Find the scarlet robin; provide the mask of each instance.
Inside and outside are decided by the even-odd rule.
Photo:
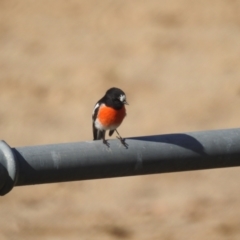
[[[110,135],[111,137],[115,130],[121,142],[126,146],[124,139],[121,137],[117,130],[118,126],[119,127],[126,115],[126,114],[125,104],[128,104],[126,100],[126,96],[125,94],[121,89],[113,87],[108,90],[107,91],[105,95],[97,102],[95,106],[92,114],[92,118],[93,124],[92,123],[93,131],[93,136],[94,140],[98,140],[102,139],[104,144],[109,145],[106,139],[105,138],[105,134],[108,129],[109,131],[109,137]]]

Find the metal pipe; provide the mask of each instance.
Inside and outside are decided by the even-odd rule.
[[[119,140],[109,140],[110,147],[108,147],[100,141],[92,141],[23,147],[11,148],[4,142],[0,142],[0,195],[6,194],[15,186],[79,180],[129,176],[194,170],[240,166],[240,129],[233,129],[170,134],[129,138],[125,139],[129,147],[125,147]]]

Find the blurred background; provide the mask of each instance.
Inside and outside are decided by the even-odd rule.
[[[91,115],[94,105],[103,95],[108,88],[115,86],[124,90],[130,104],[127,108],[127,117],[119,129],[122,136],[127,137],[169,133],[239,127],[240,107],[240,2],[236,0],[193,1],[189,0],[150,1],[102,0],[37,1],[27,0],[0,0],[0,138],[5,140],[11,147],[92,140]],[[8,195],[0,198],[0,239],[50,239],[88,240],[95,239],[131,239],[135,240],[150,239],[174,240],[231,239],[240,239],[240,168],[235,168],[109,179],[50,184],[14,188]]]

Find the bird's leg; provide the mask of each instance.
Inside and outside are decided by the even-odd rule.
[[[128,148],[128,144],[124,141],[126,140],[122,138],[116,128],[115,130],[118,135],[117,137],[126,148]]]
[[[102,134],[103,144],[105,144],[108,148],[110,145],[106,139],[105,138],[105,131],[103,131]]]

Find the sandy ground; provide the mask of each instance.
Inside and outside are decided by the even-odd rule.
[[[196,1],[187,0],[149,1],[80,0],[62,1],[0,0],[0,137],[13,147],[66,142],[83,141],[92,139],[91,124],[91,114],[93,106],[109,87],[115,86],[123,89],[126,93],[130,104],[127,109],[128,116],[118,131],[125,137],[167,133],[239,127],[240,107],[240,2],[232,0]],[[181,240],[189,239],[196,240],[208,239],[213,240],[240,239],[240,168],[235,168],[133,177],[21,187],[16,187],[7,195],[0,198],[0,239],[22,239],[26,240],[37,239],[55,240],[60,239],[102,239],[106,240],[119,239],[140,240],[144,239]]]

